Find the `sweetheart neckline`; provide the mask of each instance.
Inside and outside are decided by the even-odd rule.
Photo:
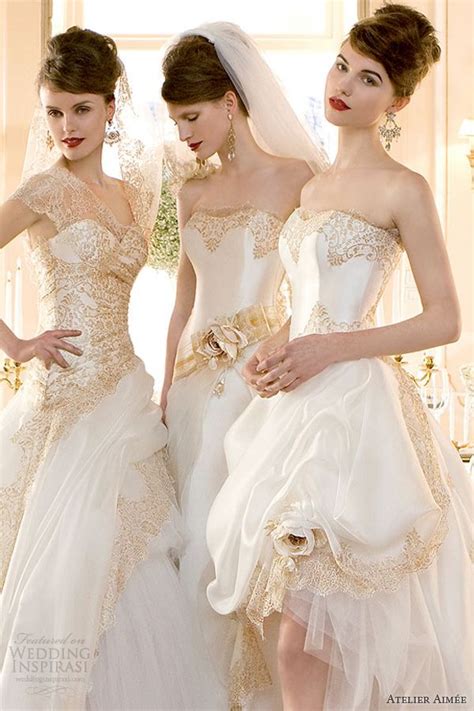
[[[295,208],[294,215],[296,212],[302,221],[308,221],[315,217],[325,214],[341,214],[358,220],[365,223],[374,228],[390,233],[395,233],[399,234],[399,231],[397,227],[388,227],[379,225],[371,221],[364,215],[356,210],[346,210],[334,208],[322,209],[314,209],[302,207]],[[304,213],[308,214],[310,217],[305,217]]]
[[[182,229],[184,230],[191,222],[196,215],[203,214],[208,215],[217,219],[220,217],[224,218],[235,214],[242,211],[252,211],[256,213],[260,213],[276,219],[281,225],[285,225],[285,220],[275,213],[271,211],[256,206],[250,203],[245,203],[235,206],[205,207],[199,207],[192,212]]]
[[[56,170],[66,174],[74,182],[79,183],[88,194],[92,196],[99,208],[108,215],[119,229],[125,231],[137,226],[138,224],[136,220],[132,205],[127,194],[127,199],[133,219],[131,223],[125,224],[120,222],[110,207],[102,200],[98,197],[94,191],[90,188],[86,182],[74,174],[74,173],[63,166],[59,165],[55,165],[49,170]],[[127,184],[124,182],[124,189],[127,193]]]

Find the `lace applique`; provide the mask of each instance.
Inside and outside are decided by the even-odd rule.
[[[106,209],[99,215],[94,216],[92,201],[79,208],[83,191],[71,188],[67,170],[60,170],[39,175],[29,180],[13,197],[17,196],[36,211],[46,214],[58,225],[63,225],[62,231],[52,239],[39,239],[30,256],[38,277],[40,305],[39,331],[61,328],[82,330],[82,335],[73,341],[83,349],[83,356],[64,355],[71,366],[65,370],[54,365],[49,372],[39,360],[33,360],[27,370],[21,396],[29,399],[31,416],[25,420],[11,440],[22,451],[18,477],[13,485],[0,489],[0,504],[3,527],[3,541],[2,582],[7,570],[29,493],[37,473],[51,448],[82,417],[93,411],[103,398],[114,392],[119,381],[126,375],[134,371],[138,364],[128,332],[128,304],[133,281],[146,259],[147,245],[141,228],[137,225],[120,228]],[[72,204],[78,208],[80,217],[69,212]],[[63,197],[66,217],[61,214]],[[116,239],[117,229],[121,237],[120,243]],[[108,220],[109,228],[102,223]]]
[[[321,333],[320,334],[335,332],[347,332],[369,328],[375,326],[375,316],[377,304],[371,307],[363,319],[350,322],[337,322],[330,317],[327,308],[318,301],[313,308],[311,314],[303,332],[302,335]]]
[[[48,171],[34,176],[21,185],[9,198],[11,200],[20,200],[29,208],[34,212],[40,215],[45,215],[56,225],[58,217],[58,208],[64,201],[64,185]]]
[[[415,527],[408,531],[398,556],[388,556],[379,561],[372,561],[355,555],[350,545],[342,541],[339,551],[335,553],[331,548],[328,541],[307,557],[301,556],[295,560],[295,570],[289,574],[285,585],[287,590],[307,590],[322,596],[338,592],[360,599],[370,597],[379,591],[396,592],[405,576],[424,570],[431,565],[448,531],[447,517],[450,505],[450,495],[443,482],[428,419],[415,385],[401,367],[388,358],[383,361],[390,367],[398,383],[401,406],[406,427],[433,498],[440,510],[440,517],[437,526],[428,540],[424,540]],[[281,586],[281,569],[278,555],[274,555],[269,567],[258,566],[249,589],[250,593],[246,608],[247,616],[263,636],[263,621],[274,611],[281,611],[282,605]]]
[[[302,215],[301,210],[294,212],[287,222],[282,232],[282,240],[286,242],[291,255],[295,264],[299,261],[301,245],[306,236],[317,231],[320,227],[327,219],[327,213],[311,213],[311,219],[298,220],[298,216]]]
[[[115,622],[114,614],[118,598],[123,591],[137,563],[147,558],[148,546],[152,538],[156,537],[169,517],[170,511],[177,506],[174,491],[169,474],[169,465],[166,450],[159,450],[148,459],[133,465],[145,486],[146,494],[137,500],[120,495],[118,499],[118,531],[115,538],[107,587],[102,607],[99,628],[98,637]]]
[[[193,213],[186,226],[191,226],[199,232],[207,249],[213,252],[219,247],[222,241],[230,231],[241,228],[247,229],[252,233],[254,240],[253,254],[254,258],[261,258],[277,249],[279,236],[283,223],[275,214],[247,205],[236,208],[222,208],[214,209],[202,208]]]
[[[374,225],[356,212],[347,212],[336,210],[312,211],[301,209],[295,212],[295,219],[290,219],[281,236],[287,243],[294,262],[298,263],[300,254],[301,244],[307,235],[321,232],[325,236],[328,246],[328,261],[333,266],[339,266],[353,258],[364,257],[369,261],[377,261],[386,274],[391,274],[400,257],[402,249],[401,239],[397,228],[385,228]]]
[[[376,226],[367,221],[356,213],[348,213],[335,211],[330,213],[330,219],[325,226],[324,232],[328,245],[328,261],[333,266],[338,266],[356,257],[363,257],[369,261],[378,263],[385,273],[390,275],[398,262],[402,251],[400,235],[397,228],[388,229]]]
[[[245,704],[255,692],[271,686],[272,680],[266,664],[265,659],[255,632],[244,611],[237,611],[238,625],[233,657],[230,673],[229,694],[230,711],[240,711]]]
[[[141,199],[135,186],[124,184],[125,191],[135,218],[135,223],[131,225],[124,225],[119,222],[110,209],[85,183],[64,167],[54,165],[52,168],[27,180],[10,198],[20,200],[36,213],[46,215],[53,223],[59,233],[71,225],[84,220],[90,219],[107,229],[120,241],[127,235],[132,227],[139,229],[141,213],[145,210],[141,204]],[[37,237],[30,237],[30,245],[33,249],[41,240]],[[145,230],[141,226],[141,233],[145,235]]]

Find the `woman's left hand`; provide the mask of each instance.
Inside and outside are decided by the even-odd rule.
[[[266,371],[256,383],[256,389],[267,397],[271,397],[281,391],[290,392],[309,379],[321,372],[329,365],[337,360],[334,334],[311,334],[294,339],[259,363],[257,367],[258,372]]]

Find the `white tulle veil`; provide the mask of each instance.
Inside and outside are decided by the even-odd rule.
[[[135,199],[134,210],[140,224],[148,230],[152,229],[155,220],[159,202],[161,183],[163,143],[161,128],[144,106],[139,108],[134,102],[125,70],[116,84],[115,94],[115,112],[113,124],[120,134],[120,140],[112,145],[103,144],[103,165],[105,173],[121,179],[133,187]],[[33,116],[30,128],[22,175],[23,181],[49,168],[61,158],[61,152],[54,146],[51,150],[46,141],[48,129],[45,110],[38,101]]]
[[[329,161],[322,144],[316,139],[311,137],[298,118],[288,101],[277,79],[252,39],[236,24],[225,22],[215,22],[202,25],[184,32],[173,38],[165,48],[165,54],[184,37],[198,35],[207,38],[214,46],[218,57],[248,111],[251,130],[258,144],[266,151],[276,156],[298,158],[306,161],[315,173],[320,172],[328,167]]]

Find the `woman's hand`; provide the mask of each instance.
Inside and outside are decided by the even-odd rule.
[[[288,342],[289,328],[289,322],[287,322],[277,333],[263,341],[254,353],[251,358],[247,361],[242,370],[242,375],[244,379],[253,389],[257,390],[262,397],[268,396],[263,389],[257,388],[257,383],[263,375],[257,369],[260,363],[264,361],[272,354],[279,350],[284,344]]]
[[[38,336],[31,339],[23,339],[15,338],[7,354],[14,360],[20,363],[25,363],[36,357],[44,363],[48,370],[53,362],[63,368],[69,367],[68,363],[62,355],[60,351],[66,351],[74,355],[78,356],[82,355],[82,350],[65,340],[67,338],[80,336],[82,332],[78,330],[69,330],[59,329],[44,332]]]
[[[166,423],[166,412],[168,401],[168,393],[172,383],[165,380],[162,387],[160,399],[160,407],[162,411],[162,420],[165,425]]]
[[[281,391],[290,392],[303,383],[321,372],[329,365],[337,361],[336,352],[336,334],[312,334],[294,339],[256,365],[256,371],[260,376],[256,381],[255,387],[263,397],[271,397]]]

